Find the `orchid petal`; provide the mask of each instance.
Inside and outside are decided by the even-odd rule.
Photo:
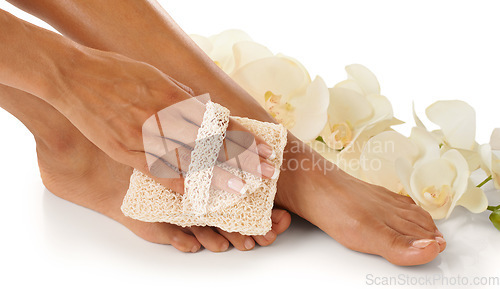
[[[434,123],[440,126],[447,141],[451,147],[469,150],[473,150],[475,141],[476,123],[475,111],[470,105],[462,101],[456,100],[451,100],[447,101],[437,101],[426,109],[426,113],[429,119]]]
[[[199,47],[208,55],[210,56],[211,52],[212,52],[213,48],[212,42],[207,38],[199,35],[194,34],[189,36],[191,37],[191,38],[197,45]]]
[[[500,150],[500,128],[495,128],[491,134],[490,143],[492,150]]]
[[[329,91],[321,77],[316,77],[316,79],[311,83],[307,89],[306,95],[302,97],[292,99],[290,102],[295,109],[295,115],[296,119],[295,124],[290,130],[293,134],[303,141],[309,141],[315,139],[320,133],[327,123],[327,110],[329,102]]]
[[[396,169],[395,163],[397,159],[404,158],[413,163],[418,154],[418,148],[406,137],[394,131],[386,131],[375,136],[370,139],[365,146],[361,155],[361,160],[367,165],[362,167],[366,181],[374,184],[383,186],[392,191],[398,193],[402,189]],[[375,167],[375,163],[377,163],[377,167]]]
[[[330,103],[328,111],[329,123],[332,124],[346,122],[354,127],[365,124],[362,122],[371,118],[374,113],[373,108],[366,98],[366,97],[353,90],[337,87],[330,88]]]
[[[292,95],[297,88],[297,84],[301,84],[306,81],[308,76],[303,73],[302,69],[290,60],[278,57],[269,57],[260,59],[247,64],[235,71],[232,77],[238,84],[248,92],[263,106],[265,102],[265,94],[269,91],[276,95],[280,95],[284,98],[282,101],[288,101],[289,96]]]
[[[233,46],[237,43],[243,41],[252,41],[252,39],[244,32],[240,30],[227,30],[215,35],[208,38],[212,42],[213,48],[210,55],[213,60],[218,62],[222,69],[227,73],[231,73],[234,69],[234,65]]]
[[[414,102],[412,102],[412,112],[413,116],[416,126],[421,128],[425,130],[427,130],[427,129],[421,120],[418,116],[416,112]]]
[[[235,65],[233,71],[253,61],[264,58],[273,56],[273,53],[266,47],[262,45],[255,42],[249,41],[241,41],[233,45],[233,49]]]
[[[358,64],[353,64],[345,67],[346,72],[348,73],[349,77],[355,80],[361,87],[366,95],[371,94],[380,94],[380,86],[378,81],[375,75],[368,69],[362,65]]]
[[[469,182],[469,186],[467,192],[465,192],[457,202],[457,204],[466,208],[470,211],[474,213],[480,213],[486,210],[488,205],[488,201],[485,194],[483,190],[474,186]]]
[[[434,159],[438,159],[440,157],[439,144],[434,136],[429,132],[419,127],[414,127],[411,132],[410,139],[418,146],[420,153],[417,163],[424,162]]]

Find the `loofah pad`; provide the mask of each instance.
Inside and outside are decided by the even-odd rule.
[[[218,227],[227,232],[238,232],[244,235],[265,235],[272,227],[271,215],[277,186],[277,179],[262,179],[249,173],[240,171],[234,168],[224,167],[226,169],[239,176],[246,182],[248,189],[245,195],[240,197],[235,194],[211,190],[207,205],[209,209],[203,214],[196,210],[185,210],[186,194],[180,194],[162,186],[149,177],[136,170],[132,174],[129,187],[121,208],[125,215],[138,220],[149,222],[166,222],[184,227],[195,226],[211,226]],[[275,151],[276,157],[271,161],[277,168],[281,167],[284,148],[286,144],[287,131],[282,125],[262,122],[246,118],[232,117],[253,133],[263,138]]]

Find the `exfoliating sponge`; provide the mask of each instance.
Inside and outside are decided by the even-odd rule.
[[[191,184],[185,183],[185,190],[184,194],[177,193],[161,185],[140,171],[134,170],[130,180],[130,185],[122,205],[121,210],[125,215],[138,220],[148,222],[166,222],[184,227],[195,226],[214,226],[228,232],[236,232],[246,235],[265,235],[272,227],[271,215],[277,187],[277,179],[264,179],[244,171],[229,167],[223,168],[244,179],[247,187],[246,193],[241,196],[212,188],[207,192],[206,179],[201,178],[197,179],[200,175],[199,171],[187,177]],[[251,132],[260,137],[272,147],[275,153],[275,158],[271,161],[279,171],[283,160],[283,152],[286,144],[287,130],[280,124],[267,123],[246,118],[232,117]],[[212,106],[208,104],[202,125],[198,133],[198,140],[202,129],[208,127],[205,122],[215,121],[207,118],[209,106],[215,109],[220,105]],[[225,133],[226,124],[219,119],[215,123],[220,122]],[[193,162],[197,162],[193,155],[197,149],[196,146],[192,153]],[[213,128],[220,131],[221,127]]]

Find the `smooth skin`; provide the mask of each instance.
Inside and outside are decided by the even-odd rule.
[[[289,133],[287,148],[284,158],[285,167],[280,176],[275,204],[297,214],[311,222],[348,248],[358,251],[382,256],[394,264],[403,265],[415,265],[430,262],[445,248],[446,244],[429,214],[415,204],[410,198],[395,194],[381,187],[371,185],[356,179],[323,161],[317,166],[313,166],[313,160],[323,160],[320,155],[312,151]],[[116,0],[102,1],[95,0],[83,1],[10,1],[29,12],[43,19],[67,36],[83,45],[107,51],[113,51],[134,59],[150,64],[193,89],[195,95],[209,92],[214,100],[229,108],[233,114],[265,121],[274,121],[253,99],[227,76],[200,50],[155,1],[120,1]],[[95,199],[116,198],[104,191],[96,192],[100,197],[85,199],[84,195],[72,200],[64,189],[59,193],[63,197],[110,215],[103,211],[114,211],[107,206],[117,205],[118,201],[101,204],[105,209],[99,210]],[[301,170],[287,169],[286,165],[291,159],[303,163]],[[61,184],[64,177],[53,173],[54,186]],[[73,114],[64,114],[79,130],[78,124],[72,120]],[[81,179],[64,181],[76,186]],[[161,230],[146,230],[154,234],[162,235]],[[65,82],[63,77],[59,74],[58,80]],[[83,66],[90,71],[94,68]]]

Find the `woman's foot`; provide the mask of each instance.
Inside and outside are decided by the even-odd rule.
[[[135,220],[124,216],[120,209],[121,204],[128,187],[132,169],[111,159],[101,151],[90,143],[79,144],[69,147],[66,143],[56,148],[49,148],[42,144],[37,145],[38,160],[42,179],[47,189],[61,198],[94,210],[112,218],[124,225],[140,237],[151,242],[163,244],[170,244],[184,252],[197,252],[201,246],[215,252],[227,251],[230,243],[240,250],[252,250],[256,242],[264,246],[271,244],[275,240],[277,235],[283,232],[290,225],[290,215],[284,210],[275,209],[272,214],[273,230],[265,236],[250,237],[235,233],[228,233],[221,230],[204,227],[183,228],[166,223],[148,223]]]
[[[322,157],[315,153],[297,153],[294,157],[300,164],[313,164],[309,161],[300,161],[313,159],[320,160],[322,165],[315,167],[306,167],[299,171],[290,171],[281,174],[276,202],[280,205],[310,221],[346,247],[353,250],[366,253],[380,255],[392,263],[399,265],[415,265],[428,263],[447,247],[443,236],[437,229],[430,215],[414,203],[411,198],[393,193],[384,188],[369,184],[354,178],[332,165],[328,165]],[[284,170],[288,169],[285,162]]]
[[[276,237],[287,229],[290,223],[290,215],[284,210],[274,209],[272,216],[273,226],[271,231],[265,236],[258,236],[250,237],[235,233],[228,233],[221,230],[208,227],[199,227],[183,228],[165,223],[148,223],[135,220],[124,216],[120,209],[122,201],[128,188],[132,168],[126,166],[116,162],[110,158],[89,141],[65,118],[56,110],[46,103],[31,95],[17,90],[0,85],[0,106],[4,108],[20,119],[30,130],[36,138],[38,159],[42,181],[49,191],[66,200],[91,209],[110,217],[124,225],[140,237],[151,242],[163,244],[170,244],[184,252],[197,252],[202,246],[211,251],[218,252],[227,250],[230,244],[240,250],[252,250],[256,243],[266,247],[275,241]]]

